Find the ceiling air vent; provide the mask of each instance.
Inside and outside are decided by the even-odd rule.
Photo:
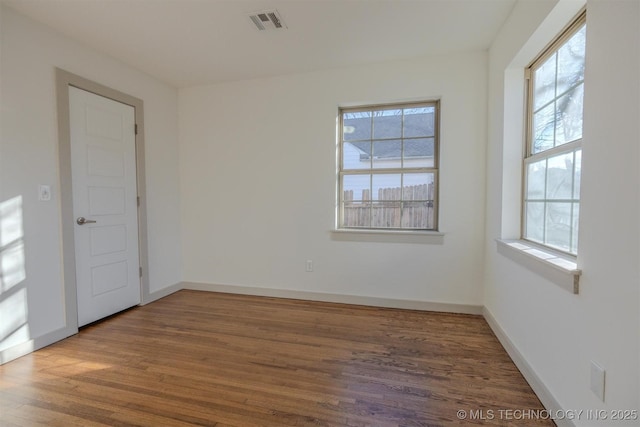
[[[279,14],[277,10],[267,11],[254,13],[250,15],[250,18],[255,25],[259,30],[272,30],[285,29],[287,28]]]

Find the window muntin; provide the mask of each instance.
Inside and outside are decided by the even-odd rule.
[[[339,144],[340,169],[338,178],[339,204],[338,227],[344,229],[389,229],[412,230],[437,230],[438,137],[439,103],[435,102],[340,109]]]
[[[529,78],[527,154],[524,161],[523,238],[573,255],[577,254],[580,201],[580,187],[585,53],[586,17],[583,13],[552,45],[548,50],[527,69]]]

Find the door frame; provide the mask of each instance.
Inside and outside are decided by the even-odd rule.
[[[141,291],[140,306],[150,301],[148,257],[147,221],[146,198],[143,101],[137,98],[58,68],[56,68],[56,78],[58,125],[58,146],[60,189],[60,202],[63,258],[63,280],[66,323],[65,328],[70,335],[78,331],[77,287],[74,230],[73,196],[71,165],[71,152],[69,90],[70,86],[134,107],[137,132],[135,136],[136,176],[137,194],[139,198],[138,213],[138,239],[139,261],[141,269],[140,285]]]

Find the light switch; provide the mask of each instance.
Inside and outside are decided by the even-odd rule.
[[[39,200],[42,201],[50,201],[51,199],[51,189],[50,185],[40,185],[39,188]]]

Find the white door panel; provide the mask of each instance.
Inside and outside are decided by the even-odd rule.
[[[89,223],[74,225],[78,313],[79,327],[140,303],[140,294],[135,146],[135,112],[133,107],[70,86],[69,90],[74,221],[83,216]]]

